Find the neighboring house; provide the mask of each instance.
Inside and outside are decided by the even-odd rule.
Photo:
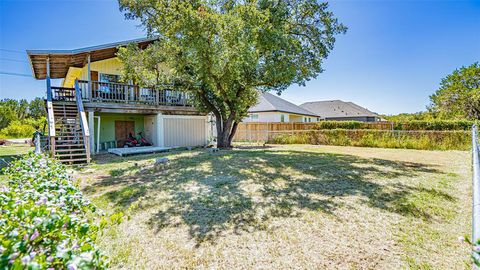
[[[116,58],[118,47],[134,42],[142,49],[154,41],[153,39],[139,39],[135,40],[71,50],[27,50],[33,74],[36,79],[46,79],[47,95],[47,105],[49,132],[49,144],[52,154],[61,160],[68,162],[82,162],[90,160],[90,155],[109,148],[123,147],[129,134],[137,136],[142,132],[147,140],[159,147],[199,146],[207,144],[209,130],[207,116],[198,112],[191,104],[187,93],[168,87],[162,89],[142,88],[138,86],[119,82],[123,64]],[[51,86],[51,79],[63,79],[62,87]]]
[[[323,101],[307,102],[300,105],[301,107],[318,115],[321,119],[326,120],[349,121],[358,121],[369,122],[380,121],[381,117],[377,114],[366,109],[354,103],[350,102],[346,102],[339,100],[330,100],[328,101]]]
[[[310,111],[300,107],[277,96],[269,93],[261,93],[258,104],[252,107],[248,111],[248,117],[244,118],[242,122],[315,122],[319,121],[319,116]]]

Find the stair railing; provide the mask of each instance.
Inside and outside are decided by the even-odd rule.
[[[90,136],[89,127],[87,121],[87,119],[83,105],[82,98],[81,90],[78,83],[78,80],[75,80],[75,97],[77,105],[80,121],[80,123],[82,131],[84,143],[86,152],[87,162],[88,164],[90,161]]]
[[[51,87],[51,83],[49,78],[47,78],[47,116],[48,128],[48,132],[50,147],[51,152],[52,156],[55,156],[55,135],[56,137],[55,128],[54,112],[53,107],[53,96]]]
[[[480,269],[479,265],[480,263],[480,258],[478,250],[480,246],[479,244],[480,238],[480,161],[478,139],[478,129],[475,123],[472,127],[472,176],[473,180],[472,182],[473,186],[472,211],[472,237],[471,242],[473,246],[472,249],[472,257],[474,261],[473,269]]]

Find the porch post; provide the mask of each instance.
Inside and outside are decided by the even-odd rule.
[[[52,89],[51,89],[50,72],[50,64],[49,57],[47,57],[46,62],[46,77],[47,95],[47,100],[52,100],[53,98]]]
[[[88,92],[87,96],[89,101],[93,100],[92,99],[92,90],[91,73],[91,58],[89,53],[87,56],[87,72],[88,88]]]
[[[96,153],[98,154],[100,150],[100,133],[101,117],[99,116],[94,116],[94,118],[97,118],[97,128],[96,145]]]
[[[50,151],[53,157],[54,155],[55,157],[55,135],[56,137],[55,130],[54,116],[52,100],[53,102],[53,95],[51,87],[50,72],[50,63],[49,58],[47,55],[46,64],[46,76],[47,98],[47,112],[49,132],[49,137]]]
[[[162,114],[163,113],[158,113],[156,118],[157,124],[157,146],[163,147],[165,146],[164,137],[164,118]]]
[[[90,148],[89,147],[91,155],[94,155],[95,153],[95,146],[94,148],[95,143],[95,139],[94,120],[94,111],[88,111],[88,123],[90,134],[89,140]]]

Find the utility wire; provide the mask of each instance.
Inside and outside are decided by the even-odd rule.
[[[8,72],[0,71],[0,75],[6,75],[17,76],[28,77],[32,77],[32,75],[17,73],[12,72]]]
[[[0,51],[3,51],[15,53],[23,53],[21,54],[25,53],[26,53],[26,52],[18,50],[6,49],[4,49],[0,48]]]
[[[15,62],[28,63],[27,61],[14,59],[8,58],[0,58],[1,61],[11,61]]]

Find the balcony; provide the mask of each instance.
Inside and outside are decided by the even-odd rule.
[[[133,85],[117,83],[110,83],[95,81],[78,80],[76,84],[81,94],[82,100],[86,103],[107,103],[136,105],[169,106],[192,107],[191,100],[188,93],[181,91],[172,89],[172,87],[165,86],[161,89],[148,88],[144,88],[137,85]],[[54,90],[54,100],[56,96],[61,100],[65,94],[65,99],[70,99],[69,94],[59,93],[55,94],[55,89],[51,88]],[[69,89],[62,89],[63,92],[69,92]]]

